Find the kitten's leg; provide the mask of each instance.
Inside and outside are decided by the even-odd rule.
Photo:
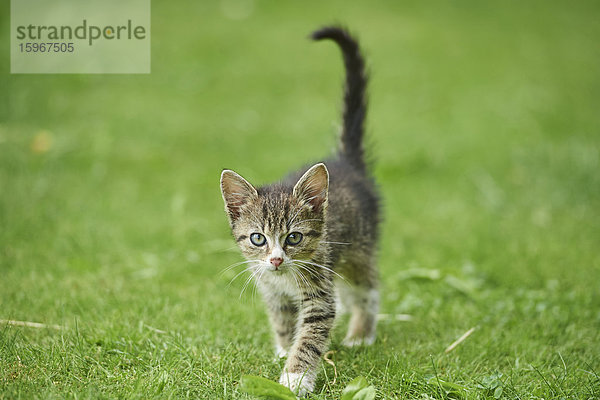
[[[343,343],[345,346],[368,345],[373,343],[375,339],[376,329],[376,319],[379,306],[379,294],[377,288],[373,286],[360,286],[347,286],[340,291],[341,295],[345,297],[345,302],[350,305],[351,316],[347,333]]]
[[[289,297],[271,295],[265,298],[269,312],[269,318],[275,334],[276,355],[281,358],[286,356],[292,344],[295,333],[295,329],[298,316],[298,307]]]
[[[335,297],[332,285],[309,293],[303,293],[303,300],[300,307],[298,326],[298,332],[279,382],[302,396],[313,391],[322,353],[327,350],[329,339],[329,333],[335,317]]]

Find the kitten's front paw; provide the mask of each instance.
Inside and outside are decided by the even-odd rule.
[[[288,350],[284,348],[279,345],[277,345],[276,348],[276,356],[279,358],[283,358],[287,357],[288,353]]]
[[[281,376],[279,383],[289,388],[293,392],[302,397],[309,393],[313,392],[314,386],[314,381],[305,375],[307,374],[289,373],[284,371]]]
[[[350,337],[346,337],[343,341],[342,344],[347,347],[354,347],[361,346],[363,345],[368,346],[373,344],[375,340],[375,336],[359,337],[361,336],[354,336]]]

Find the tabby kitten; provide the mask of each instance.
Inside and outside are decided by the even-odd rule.
[[[351,317],[344,345],[372,344],[375,338],[376,318],[378,307],[378,276],[375,263],[379,215],[379,202],[374,182],[367,170],[362,143],[366,110],[365,92],[367,83],[364,63],[357,41],[342,27],[325,27],[312,33],[313,40],[331,39],[342,49],[346,72],[343,118],[340,147],[337,155],[326,161],[290,175],[281,182],[256,188],[234,171],[224,170],[221,176],[221,190],[233,235],[248,263],[252,274],[268,308],[271,323],[275,332],[277,355],[288,358],[279,382],[302,395],[313,391],[321,356],[327,350],[329,335],[336,313],[336,298],[341,300],[340,308],[350,311]]]

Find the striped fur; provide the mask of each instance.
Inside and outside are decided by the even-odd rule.
[[[340,297],[343,305],[352,314],[344,345],[371,344],[375,338],[375,328],[378,305],[378,276],[375,263],[379,216],[379,202],[374,183],[367,171],[363,155],[362,141],[366,111],[365,93],[367,80],[357,42],[343,28],[327,27],[313,33],[314,40],[331,39],[338,44],[343,53],[346,69],[343,122],[339,152],[333,158],[291,174],[281,182],[257,188],[233,171],[224,169],[221,178],[221,190],[233,235],[244,256],[249,260],[249,269],[264,299],[275,334],[277,355],[288,357],[279,381],[302,395],[314,389],[319,363],[328,346],[330,330],[336,315],[336,299]],[[296,239],[302,234],[302,240],[295,244],[289,237]]]

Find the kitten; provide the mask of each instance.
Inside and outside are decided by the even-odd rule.
[[[256,188],[234,171],[224,170],[221,176],[221,191],[234,238],[250,265],[249,269],[266,303],[275,334],[277,355],[288,357],[280,379],[281,383],[302,395],[313,391],[321,356],[327,350],[329,335],[336,313],[336,298],[340,298],[343,307],[352,313],[344,345],[372,344],[375,338],[376,318],[378,307],[378,275],[375,263],[379,216],[379,201],[374,182],[367,170],[362,143],[366,110],[365,94],[367,82],[364,62],[357,42],[344,28],[326,27],[312,33],[313,40],[330,39],[337,43],[343,54],[346,72],[343,118],[340,147],[337,156],[290,175],[281,182]]]

